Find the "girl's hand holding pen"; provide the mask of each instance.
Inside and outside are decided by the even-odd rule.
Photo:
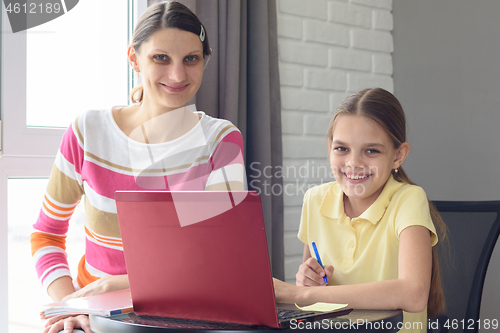
[[[323,269],[316,259],[310,256],[305,262],[301,264],[298,271],[296,275],[296,286],[326,286],[324,279],[325,274],[328,281],[332,277],[334,269],[332,265],[325,265]]]

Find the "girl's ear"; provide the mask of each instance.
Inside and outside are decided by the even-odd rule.
[[[393,169],[398,169],[401,165],[408,155],[410,149],[410,145],[406,142],[403,142],[399,147],[396,152],[396,158],[394,161],[393,165]]]
[[[133,70],[137,72],[140,72],[138,60],[138,56],[137,54],[134,46],[130,46],[128,49],[128,53],[127,53],[129,61],[130,64]]]

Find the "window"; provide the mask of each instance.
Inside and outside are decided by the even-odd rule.
[[[146,0],[88,0],[80,1],[74,8],[55,20],[23,32],[12,33],[3,2],[0,6],[1,12],[1,96],[0,207],[0,262],[0,332],[40,332],[41,324],[37,316],[41,302],[50,301],[37,279],[30,253],[29,236],[41,205],[44,191],[64,130],[77,115],[90,108],[104,108],[127,103],[130,88],[133,84],[133,75],[129,69],[126,54],[129,37],[137,17],[146,9]],[[82,221],[75,212],[68,236],[68,246],[83,246],[83,233],[78,229]],[[81,249],[68,250],[70,267],[73,271],[75,263],[83,253]],[[22,289],[26,294],[20,295]]]
[[[51,299],[40,285],[33,265],[28,238],[32,223],[37,217],[40,209],[40,205],[48,178],[11,178],[7,180],[8,193],[8,257],[9,311],[9,332],[19,332],[30,333],[41,332],[39,314],[41,304],[51,303]],[[70,227],[67,237],[67,249],[69,266],[72,272],[76,271],[78,262],[84,250],[83,208],[78,206],[70,222]]]
[[[27,69],[26,110],[28,126],[59,127],[66,128],[76,116],[89,109],[98,109],[127,104],[128,83],[127,78],[128,61],[126,57],[128,41],[127,31],[128,27],[128,7],[126,1],[120,0],[109,1],[88,0],[80,1],[74,9],[54,20],[30,29],[26,35],[27,43]],[[52,79],[46,88],[48,74]]]

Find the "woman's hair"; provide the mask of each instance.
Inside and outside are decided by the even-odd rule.
[[[147,42],[153,34],[162,29],[173,28],[194,33],[196,36],[204,35],[203,43],[203,54],[204,58],[211,55],[211,50],[209,44],[207,33],[205,28],[196,15],[188,8],[184,5],[176,1],[168,1],[154,4],[148,7],[139,19],[136,25],[130,46],[135,48],[136,53],[139,53],[142,43]],[[132,90],[130,96],[133,103],[141,102],[143,98],[143,86],[141,84]]]
[[[393,94],[381,88],[366,89],[350,95],[341,103],[335,112],[329,126],[328,135],[329,143],[331,143],[334,125],[338,116],[343,114],[363,116],[376,122],[386,131],[392,141],[393,145],[395,149],[399,148],[402,143],[406,142],[406,124],[405,115],[402,106]],[[445,301],[440,276],[438,255],[436,245],[432,250],[432,274],[430,291],[427,310],[429,317],[433,317],[444,311]],[[439,213],[432,203],[429,201],[430,214],[437,231],[439,242],[441,244],[446,237],[446,226]],[[402,167],[398,167],[398,172],[392,171],[392,174],[398,182],[415,185],[410,179]]]

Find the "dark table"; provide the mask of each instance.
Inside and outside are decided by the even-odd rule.
[[[226,333],[233,332],[257,333],[274,332],[289,332],[307,329],[309,331],[332,331],[336,330],[344,332],[371,333],[397,333],[403,322],[403,315],[401,310],[354,310],[347,315],[327,320],[318,321],[314,323],[306,323],[298,324],[287,329],[277,329],[245,327],[241,326],[223,330],[215,328],[189,328],[181,321],[174,322],[170,321],[158,320],[151,318],[146,320],[139,317],[132,313],[108,317],[90,316],[90,325],[92,330],[96,333],[146,333],[173,332],[194,333],[211,332],[209,333],[222,332]]]

